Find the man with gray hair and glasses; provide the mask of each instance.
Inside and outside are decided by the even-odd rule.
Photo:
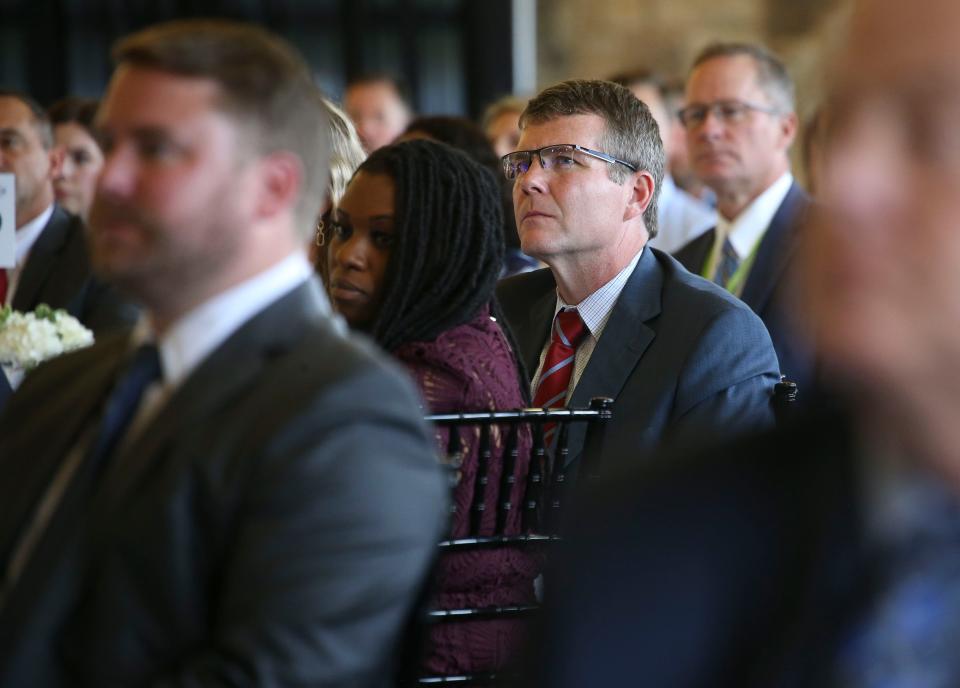
[[[523,251],[545,262],[549,268],[502,281],[498,294],[532,380],[535,406],[585,405],[595,395],[615,398],[615,413],[606,433],[607,448],[636,457],[668,440],[685,443],[772,423],[771,391],[778,378],[778,365],[769,337],[756,315],[718,286],[687,272],[673,258],[644,246],[657,230],[657,197],[663,176],[664,154],[656,123],[647,107],[625,88],[611,82],[575,80],[553,85],[532,99],[521,117],[520,149],[503,157],[505,176],[512,181],[516,221]],[[570,429],[570,462],[576,461],[582,449],[583,431]]]
[[[800,385],[801,393],[809,390],[812,373],[811,353],[794,321],[789,290],[790,267],[798,245],[798,230],[811,201],[790,174],[789,150],[797,131],[797,117],[794,111],[794,86],[782,61],[759,45],[719,42],[704,49],[695,60],[687,82],[686,106],[678,113],[687,133],[689,155],[696,175],[717,194],[718,226],[688,243],[674,255],[686,268],[726,288],[760,315],[773,340],[783,374]]]

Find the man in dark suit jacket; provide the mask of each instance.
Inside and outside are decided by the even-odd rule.
[[[541,403],[542,379],[554,374],[546,369],[556,314],[560,306],[580,314],[589,332],[573,356],[566,397],[573,404],[586,404],[592,396],[614,397],[614,417],[605,435],[609,449],[649,450],[667,439],[685,443],[772,423],[770,395],[777,378],[777,361],[767,334],[756,315],[713,284],[688,273],[668,255],[643,247],[649,234],[656,232],[656,190],[663,173],[663,150],[651,112],[626,89],[608,82],[574,81],[551,86],[531,101],[522,118],[521,149],[506,158],[506,172],[515,179],[514,201],[523,251],[546,262],[551,268],[502,281],[497,292],[529,372],[534,375],[535,403]],[[582,444],[582,429],[571,433],[571,459],[576,459]],[[633,142],[622,150],[603,150],[613,139]],[[566,398],[561,393],[554,403],[561,406]]]
[[[674,256],[688,269],[727,288],[758,313],[769,331],[779,359],[781,372],[808,393],[813,364],[808,339],[796,321],[796,299],[791,297],[790,277],[810,199],[791,176],[788,153],[798,124],[794,109],[794,86],[783,64],[777,57],[759,46],[735,43],[710,45],[696,59],[687,84],[686,107],[681,112],[695,173],[717,194],[718,225],[682,247]]]
[[[558,688],[588,685],[720,686],[960,686],[960,597],[957,593],[960,545],[960,397],[957,393],[960,329],[951,314],[960,313],[960,198],[960,157],[942,155],[958,141],[954,120],[942,117],[960,92],[954,66],[960,58],[960,6],[950,0],[928,0],[920,8],[889,0],[870,0],[857,6],[844,52],[832,65],[831,116],[834,123],[824,185],[825,218],[811,227],[803,271],[820,353],[850,407],[844,415],[818,413],[798,425],[684,458],[668,457],[656,466],[613,476],[571,519],[570,548],[556,564],[551,610],[544,621],[537,680],[523,683]],[[890,170],[911,170],[907,176],[891,180]]]
[[[137,317],[136,309],[114,290],[92,276],[85,242],[83,222],[55,204],[52,180],[61,161],[61,152],[54,149],[50,122],[44,110],[28,96],[13,92],[0,92],[0,130],[15,142],[0,158],[0,172],[14,173],[16,181],[16,219],[17,265],[13,268],[0,268],[0,294],[4,303],[8,303],[17,311],[31,311],[43,302],[54,308],[63,308],[99,335],[119,327],[132,325]],[[0,375],[0,409],[4,405],[11,392],[6,375]]]
[[[118,66],[99,116],[108,151],[91,216],[91,255],[97,270],[143,301],[147,317],[132,335],[105,336],[91,348],[52,361],[27,378],[0,425],[0,596],[0,685],[388,685],[396,665],[399,640],[422,589],[446,517],[447,487],[411,385],[368,346],[350,341],[339,326],[301,248],[315,220],[326,182],[327,125],[307,67],[287,44],[259,29],[239,24],[194,21],[155,27],[130,37],[116,48]]]

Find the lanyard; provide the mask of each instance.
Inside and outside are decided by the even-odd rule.
[[[738,298],[742,292],[745,280],[755,260],[763,235],[755,243],[749,255],[740,264],[737,269],[723,287]],[[701,276],[712,282],[714,276],[721,251],[722,240],[716,242],[701,272]]]

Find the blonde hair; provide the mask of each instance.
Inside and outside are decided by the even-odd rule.
[[[348,184],[355,171],[366,157],[354,125],[344,111],[326,97],[321,100],[327,112],[330,128],[330,142],[331,146],[330,175],[327,200],[332,208],[336,207],[344,194]]]

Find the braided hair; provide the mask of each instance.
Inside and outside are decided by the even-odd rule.
[[[384,349],[392,351],[405,342],[433,340],[442,332],[468,321],[492,301],[503,255],[501,207],[497,183],[492,173],[460,151],[441,143],[428,140],[413,140],[378,149],[357,170],[371,174],[387,174],[395,184],[394,241],[384,283],[384,299],[372,327],[372,334]]]

